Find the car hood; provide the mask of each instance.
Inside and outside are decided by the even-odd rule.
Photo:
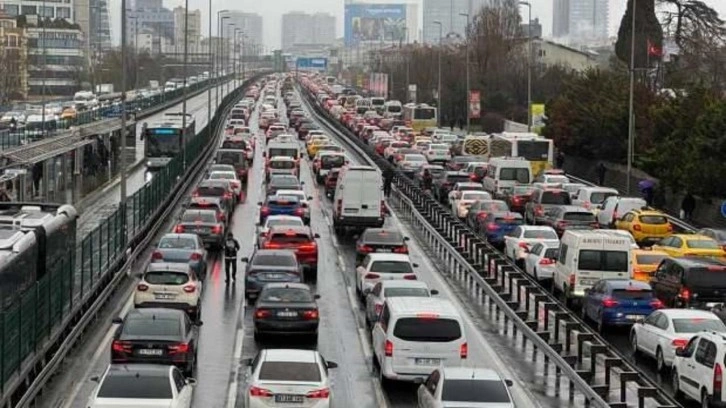
[[[90,408],[126,408],[130,407],[137,408],[172,408],[172,400],[167,399],[151,400],[130,399],[110,398],[98,398],[90,404]]]

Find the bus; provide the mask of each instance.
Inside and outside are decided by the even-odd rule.
[[[164,167],[175,157],[182,151],[182,141],[188,143],[193,139],[196,134],[195,129],[195,120],[193,115],[186,113],[186,128],[183,128],[183,114],[179,112],[172,112],[170,113],[165,113],[161,119],[156,122],[149,124],[145,130],[143,136],[145,141],[146,163],[147,169],[152,170],[158,169]]]
[[[410,103],[403,106],[403,119],[409,127],[413,128],[417,133],[428,127],[437,127],[437,108],[431,106],[426,104],[414,104]]]
[[[490,157],[521,157],[531,162],[533,176],[539,174],[544,170],[553,168],[553,143],[551,139],[547,139],[534,133],[522,132],[501,132],[503,133],[493,135],[491,139],[490,150]]]

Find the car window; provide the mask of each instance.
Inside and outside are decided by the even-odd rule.
[[[181,220],[182,222],[191,223],[197,222],[210,223],[216,223],[216,214],[211,211],[188,211],[183,214]]]
[[[252,263],[253,265],[264,266],[279,266],[292,267],[297,265],[295,258],[293,256],[289,256],[277,254],[258,254],[254,256]]]
[[[543,254],[543,258],[552,259],[557,259],[557,258],[559,254],[559,248],[547,248],[544,255]]]
[[[277,233],[272,235],[270,241],[280,244],[301,244],[310,242],[312,238],[308,234],[302,233],[295,233],[291,234],[285,233]]]
[[[393,335],[398,338],[405,341],[430,342],[450,342],[461,338],[462,334],[461,328],[458,321],[451,319],[442,319],[434,317],[430,318],[426,317],[413,317],[409,318],[402,318],[397,321],[394,328]]]
[[[297,288],[267,288],[262,291],[260,298],[261,301],[289,303],[305,303],[313,301],[313,297],[309,290]]]
[[[699,249],[721,249],[716,242],[712,240],[700,239],[686,239],[686,245],[688,248]]]
[[[157,285],[181,285],[186,283],[189,281],[189,277],[187,273],[170,271],[150,271],[145,273],[144,279],[147,283]]]
[[[643,265],[656,265],[660,263],[663,259],[667,257],[667,255],[659,254],[637,254],[636,259],[637,263]]]
[[[673,320],[674,331],[677,333],[696,333],[704,330],[709,331],[716,331],[721,332],[726,331],[726,326],[721,320],[717,319],[691,318],[678,318]]]
[[[543,191],[541,195],[540,204],[568,205],[572,202],[569,194],[565,191]]]
[[[595,218],[594,214],[590,212],[566,212],[563,217],[563,220],[567,221],[586,222],[594,222]]]
[[[503,181],[515,181],[520,183],[527,184],[530,182],[530,173],[529,169],[523,168],[501,168],[499,176],[499,179]]]
[[[165,372],[163,376],[146,375],[140,374],[139,376],[131,375],[109,375],[104,378],[97,395],[97,398],[118,398],[141,399],[171,399],[173,396],[170,381]]]
[[[221,187],[211,186],[202,186],[198,187],[197,192],[199,196],[209,196],[216,197],[223,196],[225,192],[225,188]]]
[[[696,350],[695,359],[698,363],[709,368],[713,368],[714,363],[716,355],[716,347],[714,343],[706,339],[701,339]]]
[[[318,382],[322,379],[319,367],[317,363],[278,361],[266,361],[262,363],[258,376],[260,381],[283,381],[306,382]]]
[[[408,274],[413,273],[412,265],[408,262],[402,261],[373,261],[369,269],[370,272],[389,273],[399,273]]]
[[[443,385],[442,396],[442,401],[449,402],[505,403],[510,403],[510,398],[506,386],[503,381],[499,380],[455,379],[457,380],[445,380]]]
[[[590,197],[590,201],[595,204],[600,204],[604,202],[607,197],[616,195],[616,193],[612,192],[592,192],[591,196]]]
[[[428,289],[420,287],[397,287],[393,288],[387,288],[383,291],[386,298],[397,297],[429,297],[430,295]]]
[[[123,325],[122,334],[130,336],[178,336],[181,332],[181,323],[179,319],[173,318],[156,317],[155,319],[145,316],[141,318],[131,318],[126,320]]]
[[[624,300],[647,300],[653,298],[653,292],[650,290],[639,290],[617,289],[613,289],[612,292],[612,296],[617,299]]]
[[[686,280],[688,283],[689,287],[707,288],[712,287],[717,287],[715,288],[723,287],[726,280],[726,268],[721,269],[718,267],[709,268],[699,267],[693,267],[686,269]]]
[[[667,218],[663,216],[659,215],[641,215],[639,218],[640,222],[644,223],[645,224],[651,224],[658,225],[667,224],[668,222]]]
[[[374,231],[368,230],[364,232],[361,241],[363,242],[374,243],[391,243],[400,244],[403,240],[403,236],[400,232],[396,231]]]
[[[524,238],[529,239],[558,239],[556,232],[552,230],[537,229],[531,230],[533,229],[525,229]]]
[[[163,237],[159,242],[158,248],[162,249],[196,249],[196,239],[191,237]]]
[[[184,377],[178,369],[173,369],[172,372],[172,377],[175,385],[177,389],[177,392],[181,392],[181,391],[184,387],[186,384]]]
[[[597,271],[628,271],[628,253],[625,251],[611,251],[589,250],[582,250],[579,252],[578,269],[582,270]]]
[[[644,321],[644,324],[655,326],[658,319],[662,314],[663,313],[656,312],[655,313],[651,313]]]

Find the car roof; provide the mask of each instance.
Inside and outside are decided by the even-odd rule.
[[[589,213],[593,214],[591,213],[593,212],[583,207],[578,206],[574,205],[560,205],[556,207],[567,212]]]
[[[719,317],[712,312],[711,311],[695,309],[662,309],[658,310],[666,315],[672,319],[675,318],[690,318],[692,317],[708,319],[716,319],[720,320]]]
[[[521,214],[516,212],[512,212],[510,211],[506,212],[498,211],[500,212],[495,212],[489,213],[489,216],[495,218],[506,218],[521,219],[523,218]]]
[[[726,262],[719,259],[707,257],[702,257],[695,256],[691,257],[674,257],[673,260],[677,262],[681,265],[685,267],[707,267],[711,266],[722,267],[726,267]]]
[[[261,361],[266,362],[270,361],[287,362],[298,362],[317,363],[317,357],[318,353],[316,350],[296,349],[266,349],[262,351]]]
[[[202,196],[198,197],[191,197],[190,203],[195,203],[199,202],[203,203],[207,202],[212,203],[217,203],[217,204],[221,202],[221,198],[214,196]]]
[[[615,280],[606,280],[608,286],[614,289],[626,289],[631,288],[643,290],[650,290],[651,286],[645,282],[632,279],[617,279]]]
[[[385,300],[389,304],[389,308],[400,314],[410,314],[415,315],[419,314],[434,313],[447,317],[455,316],[460,317],[460,313],[452,303],[445,299],[434,297],[395,297]]]
[[[418,280],[409,280],[395,279],[393,280],[384,280],[380,282],[383,288],[424,288],[428,289],[429,288],[428,284],[424,281]]]
[[[266,222],[270,220],[294,220],[301,221],[302,223],[302,218],[298,216],[284,215],[271,215],[266,218]]]
[[[616,189],[608,187],[596,186],[585,186],[580,188],[589,192],[613,192],[617,194],[620,193]],[[582,184],[580,183],[566,183],[569,184]]]
[[[272,161],[288,161],[292,162],[296,161],[296,160],[288,156],[275,156],[270,159]]]
[[[169,271],[186,273],[190,272],[190,267],[188,263],[164,262],[152,262],[147,265],[146,272]]]
[[[301,195],[299,194],[305,195],[305,191],[302,189],[278,189],[275,194],[276,196],[293,195]]]
[[[223,179],[206,179],[199,182],[198,187],[206,186],[215,187],[225,187],[229,186],[229,180]]]
[[[254,253],[253,258],[259,255],[263,255],[280,256],[296,258],[295,252],[293,250],[285,249],[259,249]]]
[[[311,234],[311,228],[308,226],[279,225],[280,226],[273,226],[269,229],[271,234],[277,234],[291,232],[297,234]]]
[[[166,308],[139,308],[137,309],[132,309],[127,313],[126,318],[133,317],[146,317],[155,318],[153,317],[180,318],[185,316],[185,312],[181,310]]]
[[[486,368],[455,367],[443,367],[444,380],[502,380],[501,376],[494,370]]]
[[[554,231],[554,230],[551,226],[537,225],[522,225],[519,227],[526,231],[540,231],[544,230],[549,231]]]

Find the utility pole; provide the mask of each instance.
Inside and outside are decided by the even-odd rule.
[[[469,50],[470,44],[469,32],[470,28],[470,15],[467,11],[467,13],[460,13],[460,15],[466,17],[467,22],[466,25],[466,46],[465,50],[466,54],[466,101],[465,106],[467,106],[466,121],[466,131],[468,135],[470,132],[470,121],[471,113],[468,108],[469,104],[469,99],[471,94],[470,81],[470,54]]]
[[[629,120],[627,156],[627,175],[626,190],[629,195],[631,192],[632,165],[634,149],[634,88],[635,59],[636,11],[636,0],[632,0],[632,8],[631,35],[630,70],[629,106]]]
[[[208,0],[208,36],[209,40],[208,49],[208,56],[210,57],[209,64],[210,69],[209,70],[208,82],[212,84],[214,84],[213,74],[214,72],[214,60],[212,57],[212,0]],[[207,86],[208,91],[207,94],[208,98],[207,109],[207,128],[208,132],[212,132],[212,128],[211,97],[211,88],[208,83]]]
[[[532,57],[533,59],[532,48],[532,30],[531,7],[531,3],[524,1],[520,1],[519,4],[528,7],[528,56],[527,61],[528,69],[527,88],[528,100],[527,104],[528,112],[527,116],[528,120],[527,126],[528,132],[532,131],[533,120],[532,109],[532,68],[533,64]]]
[[[438,64],[438,76],[437,99],[437,111],[438,126],[442,128],[442,123],[441,119],[442,115],[442,91],[441,82],[442,84],[441,60],[443,49],[443,27],[441,21],[434,21],[433,23],[439,26],[439,41]]]
[[[122,0],[122,14],[121,18],[122,22],[121,32],[121,62],[122,66],[121,83],[121,132],[120,149],[121,153],[120,158],[120,176],[121,180],[120,193],[120,207],[125,215],[127,197],[126,174],[126,135],[127,131],[126,120],[126,99],[127,77],[127,19],[126,0]],[[126,225],[126,218],[124,214],[123,218],[124,226]]]
[[[186,136],[187,114],[187,71],[188,49],[188,0],[185,0],[184,15],[184,37],[183,60],[183,91],[182,114],[182,133],[180,139],[181,143],[182,169],[186,170],[187,165],[186,158]]]

